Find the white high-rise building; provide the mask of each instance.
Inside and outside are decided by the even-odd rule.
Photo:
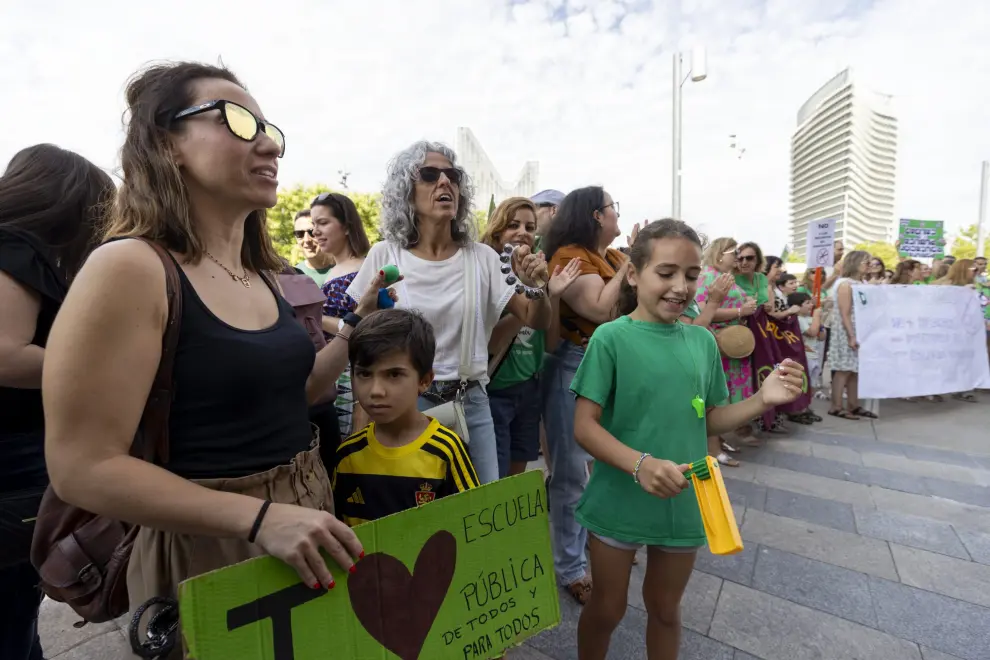
[[[486,211],[493,196],[497,205],[507,197],[519,196],[530,197],[538,191],[539,165],[538,161],[527,161],[514,182],[507,182],[503,180],[476,137],[468,127],[457,128],[456,151],[459,161],[471,177],[475,186],[475,208]]]
[[[808,225],[811,221],[836,218],[836,238],[843,241],[849,250],[858,243],[893,242],[895,227],[894,211],[898,128],[891,97],[865,89],[854,77],[851,69],[846,69],[825,84],[802,105],[797,115],[797,127],[791,140],[791,245],[794,252],[803,254],[806,247]]]

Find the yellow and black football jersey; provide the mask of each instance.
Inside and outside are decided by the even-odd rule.
[[[462,441],[455,433],[432,419],[427,428],[414,442],[401,447],[387,447],[376,441],[373,423],[343,441],[336,452],[333,466],[327,466],[330,474],[337,516],[347,524],[353,526],[429,503],[435,499],[478,487],[478,478]]]

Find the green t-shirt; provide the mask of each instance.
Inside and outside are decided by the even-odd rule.
[[[630,448],[679,464],[690,463],[707,456],[706,418],[698,416],[692,405],[693,397],[702,396],[706,409],[725,403],[729,395],[719,353],[713,334],[705,328],[681,323],[664,324],[635,321],[626,316],[597,327],[570,388],[576,395],[602,405],[601,426]],[[664,499],[648,494],[627,474],[603,462],[597,462],[575,515],[579,523],[593,533],[624,542],[689,547],[704,545],[705,534],[695,493],[690,488],[674,498]]]
[[[769,291],[768,293],[769,282],[766,275],[762,273],[755,273],[752,280],[745,276],[740,274],[735,274],[735,283],[746,293],[747,297],[756,299],[758,305],[763,305],[769,301]]]
[[[524,326],[514,340],[488,386],[489,390],[499,390],[531,379],[541,370],[545,348],[545,331],[538,331]]]
[[[310,277],[322,288],[328,277],[329,272],[332,270],[332,265],[322,269],[315,269],[309,266],[305,260],[294,266]]]

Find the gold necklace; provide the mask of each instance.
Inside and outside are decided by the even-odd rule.
[[[246,288],[251,288],[250,275],[245,268],[245,275],[242,277],[237,275],[228,268],[209,252],[205,251],[206,255],[219,266],[230,275],[233,280],[241,283]]]

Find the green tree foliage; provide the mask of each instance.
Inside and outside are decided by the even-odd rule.
[[[487,227],[489,216],[488,212],[481,210],[475,210],[473,213],[475,223],[477,230],[477,235],[479,239],[484,233]]]
[[[324,185],[306,186],[300,185],[279,191],[278,200],[274,208],[268,210],[267,216],[269,233],[279,254],[294,263],[301,259],[293,234],[295,214],[301,209],[308,208],[315,197],[324,192],[337,192]],[[374,244],[379,238],[380,194],[360,193],[347,191],[343,193],[354,202],[369,240]]]
[[[961,259],[966,258],[971,259],[976,256],[977,228],[975,224],[963,229],[953,242],[950,253],[957,258]],[[984,254],[990,253],[990,238],[986,238],[984,245]]]
[[[884,263],[885,267],[893,270],[899,261],[898,252],[894,245],[882,242],[872,242],[857,244],[854,249],[868,252],[872,256],[880,258]]]

